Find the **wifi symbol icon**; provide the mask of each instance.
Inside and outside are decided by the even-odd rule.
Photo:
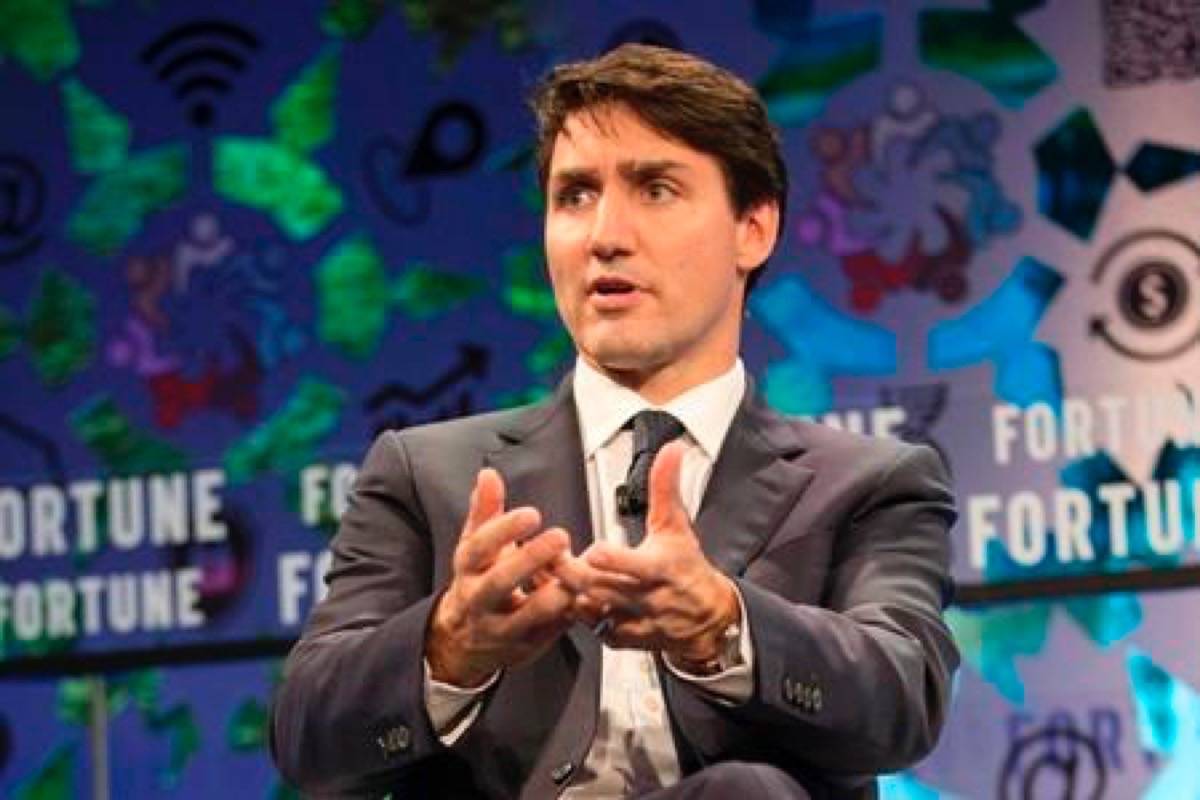
[[[248,57],[260,48],[260,40],[252,31],[235,24],[219,20],[197,20],[171,28],[145,47],[140,54],[140,62],[153,71],[159,80],[171,87],[174,95],[185,107],[191,124],[199,128],[206,128],[214,122],[216,113],[215,104],[218,97],[229,93],[232,87],[231,78],[247,69]]]

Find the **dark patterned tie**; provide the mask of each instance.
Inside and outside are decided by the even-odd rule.
[[[639,544],[644,536],[648,499],[648,480],[652,464],[657,453],[665,444],[681,436],[685,431],[684,425],[666,411],[647,409],[636,414],[631,420],[633,431],[633,454],[626,480],[616,491],[617,511],[626,522],[627,537],[630,547]]]

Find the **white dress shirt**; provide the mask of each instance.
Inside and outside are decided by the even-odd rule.
[[[630,796],[675,783],[681,775],[653,652],[615,649],[602,648],[602,677],[596,735],[582,768],[562,797],[579,798]],[[626,534],[615,504],[615,489],[624,482],[632,456],[632,433],[624,426],[635,413],[654,406],[577,358],[573,387],[581,434],[594,539],[625,544]],[[728,371],[658,407],[674,415],[687,430],[682,439],[688,446],[682,462],[679,493],[690,517],[695,519],[718,452],[744,394],[746,382],[743,364],[738,359]],[[477,716],[482,698],[500,676],[497,672],[482,688],[464,689],[430,679],[426,664],[426,705],[434,728],[448,746],[464,734]],[[667,670],[703,688],[720,701],[733,704],[748,700],[753,688],[751,639],[743,610],[738,664],[716,675],[698,676],[683,672],[664,659]]]

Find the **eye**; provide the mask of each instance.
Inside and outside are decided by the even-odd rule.
[[[676,197],[678,193],[673,185],[668,181],[659,179],[648,181],[643,187],[643,192],[647,200],[653,203],[661,203],[666,202]]]
[[[555,192],[554,203],[556,208],[569,209],[580,208],[588,204],[594,195],[594,191],[591,187],[581,184],[568,184]]]

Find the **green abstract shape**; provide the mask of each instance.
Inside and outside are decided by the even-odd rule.
[[[187,469],[188,461],[185,453],[174,446],[136,429],[109,397],[101,395],[74,411],[70,416],[70,423],[75,433],[83,442],[112,473],[118,476],[140,475],[159,472],[173,472]]]
[[[575,353],[574,344],[567,332],[560,328],[543,337],[526,356],[525,363],[528,369],[536,375],[545,376],[552,373],[565,364]]]
[[[214,188],[223,198],[269,213],[282,230],[294,240],[306,240],[320,232],[343,208],[343,198],[340,191],[316,164],[283,144],[263,139],[227,136],[216,139],[214,150]]]
[[[85,727],[91,723],[91,709],[95,692],[98,686],[103,685],[105,693],[105,704],[107,715],[110,719],[116,717],[127,708],[131,700],[130,683],[134,678],[126,676],[104,678],[102,682],[94,678],[87,677],[62,679],[57,686],[57,704],[56,711],[59,718],[70,723]]]
[[[38,292],[32,304],[27,335],[34,363],[42,380],[51,386],[60,386],[88,366],[94,356],[96,345],[95,299],[83,286],[65,273],[55,270],[43,272]]]
[[[325,4],[324,12],[321,18],[321,28],[328,35],[356,40],[364,38],[373,28],[386,11],[386,7],[381,0],[334,0]]]
[[[68,223],[68,235],[74,242],[98,255],[112,255],[140,230],[146,217],[175,201],[185,193],[188,184],[189,152],[187,145],[173,144],[142,152],[129,158],[125,163],[97,177],[87,191]]]
[[[270,795],[271,800],[303,800],[303,798],[297,790],[285,784],[279,783],[274,786]]]
[[[85,175],[114,170],[126,161],[131,139],[131,127],[127,119],[108,106],[100,97],[89,90],[78,79],[72,78],[63,83],[62,94],[66,115],[68,137],[75,169]]]
[[[393,303],[412,319],[425,320],[446,312],[476,295],[484,288],[484,281],[478,277],[441,271],[423,263],[416,263],[408,267],[392,288],[391,295]]]
[[[162,693],[163,677],[160,670],[146,669],[126,674],[113,680],[108,687],[110,714],[114,715],[132,704],[151,733],[168,737],[168,765],[161,773],[160,780],[167,789],[177,786],[185,766],[200,749],[201,737],[199,727],[190,706],[182,703],[163,709]]]
[[[57,718],[76,725],[85,726],[89,723],[91,715],[92,694],[94,686],[93,680],[86,678],[69,678],[59,682],[57,686]]]
[[[0,360],[13,354],[23,338],[23,331],[21,321],[7,309],[0,305]]]
[[[503,256],[503,269],[506,283],[503,293],[505,303],[512,312],[518,316],[541,321],[549,321],[559,319],[553,293],[544,276],[542,248],[538,245],[530,244],[514,248]]]
[[[235,710],[227,727],[227,739],[229,748],[237,752],[251,752],[263,750],[265,746],[268,721],[268,715],[266,707],[256,699],[251,698],[244,701]]]
[[[354,357],[364,358],[375,352],[387,324],[391,299],[387,276],[382,258],[369,239],[364,236],[355,236],[342,242],[320,262],[316,269],[316,286],[318,298],[318,334],[323,341]]]
[[[920,53],[928,67],[948,70],[979,83],[1001,103],[1010,108],[1018,108],[1057,78],[1057,66],[1017,24],[1012,16],[991,12],[940,9],[921,11],[919,17]]]
[[[79,40],[71,19],[67,0],[0,0],[0,61],[4,55],[9,55],[22,64],[38,79],[44,82],[59,71],[75,65],[80,55]]]
[[[475,0],[466,4],[459,0],[401,0],[401,7],[409,27],[416,33],[431,33],[439,37],[437,67],[444,71],[451,67],[465,48],[488,27],[495,27],[501,46],[509,52],[518,50],[530,44],[532,39],[525,0]]]
[[[554,391],[548,386],[534,385],[523,389],[506,392],[499,395],[496,399],[496,407],[502,409],[508,409],[537,403],[549,397]]]
[[[327,143],[333,136],[336,121],[334,110],[338,75],[340,66],[337,51],[330,50],[320,56],[306,68],[299,78],[289,86],[271,108],[271,118],[278,142],[298,153],[309,153]]]
[[[67,800],[75,796],[73,778],[76,745],[68,743],[57,747],[34,775],[17,785],[13,794],[14,800]]]
[[[153,732],[167,737],[169,750],[168,765],[161,775],[162,783],[168,788],[174,788],[178,785],[184,769],[195,754],[199,751],[201,742],[200,730],[191,707],[183,703],[164,710],[155,709],[144,716],[148,728]]]
[[[344,390],[306,376],[280,411],[230,448],[225,457],[226,472],[232,482],[245,482],[264,472],[294,473],[312,461],[314,451],[321,439],[336,429],[347,398]]]
[[[1007,700],[1018,705],[1024,703],[1025,689],[1016,667],[1016,658],[1020,656],[1032,656],[1042,651],[1045,645],[1052,608],[1051,603],[1024,603],[1001,607],[978,610],[947,609],[945,617],[964,658],[985,680],[994,685]]]

